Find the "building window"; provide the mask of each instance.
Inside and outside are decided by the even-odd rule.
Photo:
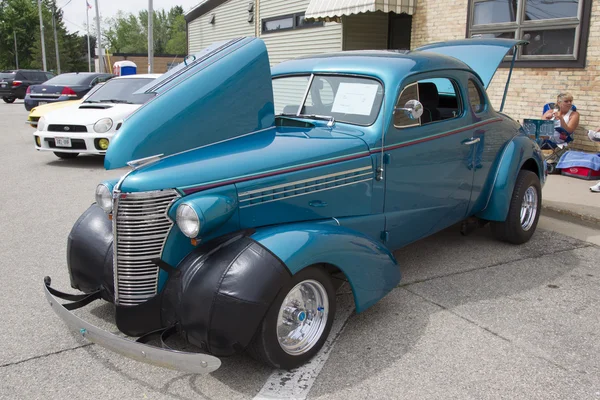
[[[530,43],[519,47],[515,58],[517,66],[530,67],[585,67],[585,60],[592,0],[469,0],[469,11],[467,37],[494,38],[513,38],[526,40]],[[512,51],[506,60],[510,61],[512,57]]]
[[[288,15],[265,19],[262,20],[262,33],[271,33],[275,32],[314,27],[323,26],[323,21],[306,21],[304,17],[305,13],[297,13]]]

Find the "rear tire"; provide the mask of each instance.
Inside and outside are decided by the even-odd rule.
[[[501,222],[491,221],[491,229],[495,237],[499,240],[515,244],[521,244],[529,241],[536,229],[538,222],[541,209],[541,205],[542,195],[541,186],[538,175],[528,170],[521,170],[518,175],[513,192],[507,217],[505,221]]]
[[[75,158],[80,154],[78,153],[74,153],[58,152],[54,152],[54,153],[58,158],[65,159],[71,159]]]
[[[15,102],[16,98],[12,97],[4,97],[2,98],[5,103],[9,103],[10,104]]]
[[[299,367],[308,361],[321,349],[329,334],[333,322],[336,309],[335,289],[327,272],[313,265],[297,273],[288,284],[283,287],[271,305],[254,338],[248,349],[253,358],[272,367],[289,370]],[[310,294],[315,294],[318,301],[310,301],[299,304],[294,304],[299,293],[307,293],[307,298],[311,298]],[[285,331],[297,325],[293,332],[302,331],[306,340],[295,341],[295,336]]]

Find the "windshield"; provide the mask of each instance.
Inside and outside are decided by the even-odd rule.
[[[0,75],[0,79],[14,79],[16,73],[12,72],[1,72]]]
[[[88,85],[94,77],[93,75],[66,74],[63,74],[50,79],[43,84],[46,85],[55,85],[59,86],[64,85],[70,85],[74,86],[81,85]]]
[[[365,126],[371,125],[377,117],[383,97],[383,86],[375,79],[350,76],[315,75],[310,86],[307,90],[311,75],[277,78],[273,80],[275,115],[288,115],[330,117],[336,121]],[[306,99],[300,108],[300,106],[306,93]]]
[[[124,78],[120,79],[112,79],[106,83],[85,100],[86,103],[103,102],[125,103],[132,104],[142,104],[155,96],[155,93],[148,93],[134,94],[137,90],[153,81],[153,78]]]

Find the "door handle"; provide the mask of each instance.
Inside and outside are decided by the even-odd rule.
[[[465,145],[472,145],[476,143],[480,142],[480,138],[472,138],[469,140],[462,143]]]

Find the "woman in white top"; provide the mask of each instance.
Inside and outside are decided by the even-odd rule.
[[[562,128],[571,134],[575,131],[579,124],[579,120],[580,116],[578,112],[572,110],[573,96],[569,93],[562,93],[558,95],[556,104],[554,109],[549,110],[543,114],[543,118],[547,120],[555,120],[555,128]],[[555,134],[553,140],[556,144],[560,144],[565,143],[566,136],[561,136],[559,132],[555,131]]]

